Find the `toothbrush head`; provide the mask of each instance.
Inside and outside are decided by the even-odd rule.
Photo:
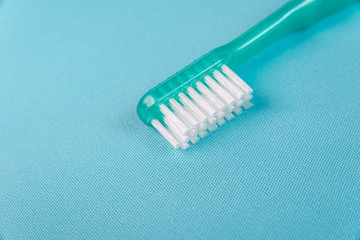
[[[179,148],[186,149],[190,147],[189,143],[196,144],[202,138],[206,137],[210,132],[214,131],[241,113],[252,106],[251,100],[253,90],[219,58],[210,52],[210,54],[206,55],[176,74],[147,92],[140,101],[137,108],[137,112],[141,120],[147,125],[152,126],[175,148]]]

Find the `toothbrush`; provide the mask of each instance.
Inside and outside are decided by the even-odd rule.
[[[222,46],[211,51],[147,92],[141,99],[137,107],[138,116],[146,125],[154,127],[174,148],[186,149],[200,140],[216,129],[232,119],[253,105],[251,102],[253,91],[233,70],[239,65],[281,37],[289,33],[306,27],[328,15],[355,2],[357,0],[292,0],[268,17],[236,39]]]

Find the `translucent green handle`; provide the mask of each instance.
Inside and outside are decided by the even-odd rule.
[[[356,0],[292,0],[286,4],[267,18],[248,31],[244,34],[227,44],[215,50],[225,58],[227,58],[227,63],[231,68],[237,66],[275,41],[288,33],[301,29],[310,25],[320,19],[352,3],[356,2]]]

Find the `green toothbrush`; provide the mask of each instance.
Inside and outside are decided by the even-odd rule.
[[[141,99],[137,107],[137,112],[141,120],[147,125],[156,128],[168,141],[175,148],[186,149],[190,146],[189,142],[194,144],[214,130],[234,118],[234,114],[239,115],[243,110],[252,107],[251,99],[253,90],[237,75],[231,70],[263,49],[284,35],[308,26],[320,19],[356,1],[357,0],[292,0],[268,17],[239,37],[227,44],[211,51],[182,70],[147,92]]]

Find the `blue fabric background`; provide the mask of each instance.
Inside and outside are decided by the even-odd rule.
[[[124,0],[84,1],[4,0],[0,5],[0,239],[9,239],[359,239],[360,231],[360,2],[324,20],[310,28],[287,36],[235,70],[254,88],[254,107],[186,151],[175,150],[157,133],[140,122],[135,111],[137,102],[146,91],[208,51],[236,37],[286,2],[281,0],[168,1],[164,0],[144,1]]]

